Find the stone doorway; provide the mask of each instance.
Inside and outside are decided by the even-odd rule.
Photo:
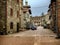
[[[19,32],[19,23],[17,23],[17,32]]]

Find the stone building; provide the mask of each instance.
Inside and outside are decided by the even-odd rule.
[[[4,29],[2,28],[6,28],[6,20],[7,22],[6,13],[6,2],[4,0],[0,0],[0,32]]]
[[[46,23],[49,24],[50,24],[51,20],[49,18],[49,14],[50,13],[46,14],[45,19]]]
[[[56,0],[51,0],[51,3],[49,7],[50,9],[51,15],[50,16],[52,20],[51,21],[51,26],[53,27],[51,27],[54,32],[56,29],[55,30],[56,26]]]
[[[20,31],[22,29],[23,25],[23,0],[20,0],[20,14],[19,19]]]
[[[51,0],[51,4],[49,5],[50,11],[51,12],[50,16],[52,19],[51,24],[52,22],[51,27],[52,25],[52,30],[57,33],[57,34],[60,38],[60,5],[59,7],[60,3],[60,0]]]
[[[41,20],[41,16],[34,16],[36,17],[31,17],[31,20],[34,25],[39,26],[40,26],[42,21]]]
[[[49,16],[50,16],[48,12],[47,14],[42,15],[41,18],[41,24],[42,26],[46,25],[46,26],[50,25],[50,21]]]
[[[27,1],[26,1],[24,6],[23,7],[23,16],[22,20],[23,18],[23,23],[22,27],[25,28],[26,28],[28,22],[29,24],[30,22],[31,11],[30,7],[31,9],[30,4],[29,6]]]
[[[19,30],[19,28],[21,23],[20,19],[21,21],[21,17],[22,7],[23,0],[0,0],[0,18],[1,16],[0,21],[1,19],[0,24],[0,28],[1,30],[5,30],[6,33],[11,33],[20,31]]]

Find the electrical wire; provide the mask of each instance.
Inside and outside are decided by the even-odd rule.
[[[46,6],[34,7],[31,6],[31,8],[37,8],[48,7],[50,5]]]

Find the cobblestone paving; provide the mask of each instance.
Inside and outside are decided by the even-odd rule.
[[[55,39],[55,35],[56,36],[52,31],[47,29],[43,29],[42,27],[38,27],[37,30],[34,31],[30,30],[27,31],[14,34],[7,35],[3,36],[0,36],[0,45],[60,45],[60,39]]]

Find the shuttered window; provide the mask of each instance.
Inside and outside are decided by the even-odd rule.
[[[10,15],[13,16],[13,9],[11,7],[10,11]]]
[[[19,11],[17,11],[17,17],[19,17]]]
[[[19,4],[19,0],[17,0],[18,5]]]
[[[13,22],[11,22],[10,25],[10,29],[13,29]]]

